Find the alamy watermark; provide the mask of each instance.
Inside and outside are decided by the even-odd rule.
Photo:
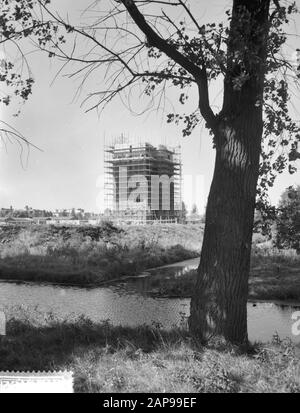
[[[118,201],[119,209],[124,210],[128,208],[128,205],[139,203],[149,207],[153,211],[161,209],[169,211],[172,207],[181,210],[181,204],[175,205],[174,200],[172,206],[171,198],[175,196],[174,184],[177,177],[166,175],[152,175],[147,179],[146,175],[136,174],[129,176],[127,167],[119,167],[118,176],[115,182],[116,188],[115,194],[116,194]],[[148,205],[149,201],[150,197],[150,205]]]
[[[6,334],[6,317],[4,312],[2,311],[0,311],[0,336],[5,336]]]
[[[99,190],[96,201],[97,206],[100,210],[113,205],[117,205],[118,210],[125,210],[129,208],[155,211],[160,210],[171,211],[169,210],[181,211],[183,207],[182,199],[189,208],[196,204],[200,211],[204,211],[206,198],[205,187],[205,178],[203,174],[199,174],[167,175],[168,174],[154,175],[133,174],[130,167],[120,166],[108,180],[107,175],[103,174],[99,175],[97,179],[96,186]]]
[[[299,336],[300,334],[300,311],[297,311],[293,313],[291,317],[293,321],[295,321],[292,325],[292,334],[295,336]]]
[[[291,59],[291,63],[292,65],[300,76],[300,49],[296,49],[292,54]]]

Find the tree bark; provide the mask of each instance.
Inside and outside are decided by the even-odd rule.
[[[261,122],[257,122],[257,114],[243,116],[233,125],[224,124],[219,127],[219,134],[225,141],[216,151],[215,169],[206,211],[206,220],[203,243],[197,281],[194,295],[191,304],[190,329],[201,341],[205,341],[212,335],[218,335],[233,343],[243,344],[247,342],[247,313],[246,308],[248,293],[248,280],[250,265],[250,257],[257,182],[259,168],[260,142],[262,131]]]
[[[234,0],[232,18],[228,44],[227,72],[224,83],[224,96],[223,107],[213,131],[216,149],[215,168],[206,210],[206,221],[198,275],[194,294],[191,301],[191,312],[189,323],[191,331],[200,341],[205,342],[212,336],[219,336],[232,343],[245,345],[248,341],[247,326],[247,299],[253,225],[263,126],[262,115],[262,106],[269,23],[268,19],[270,2],[266,0]],[[241,79],[241,85],[238,87],[236,82]],[[245,13],[247,18],[243,21]]]

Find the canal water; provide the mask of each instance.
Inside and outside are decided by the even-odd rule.
[[[196,267],[198,263],[198,259],[158,269],[152,270],[148,273],[141,274],[138,278],[128,280],[105,287],[89,288],[67,287],[48,285],[23,284],[0,282],[0,308],[10,313],[10,308],[21,306],[29,310],[35,308],[42,312],[51,312],[56,316],[65,318],[82,315],[94,321],[108,320],[115,325],[123,325],[136,326],[144,324],[160,325],[166,329],[186,323],[189,312],[190,298],[156,298],[147,294],[150,277],[167,277],[174,276],[179,277],[184,272]],[[300,343],[300,335],[296,336],[292,334],[292,325],[296,322],[292,318],[293,312],[300,311],[300,307],[270,303],[259,302],[255,303],[248,303],[248,327],[250,340],[266,342],[272,340],[273,335],[277,333],[282,338],[290,337],[295,343]]]

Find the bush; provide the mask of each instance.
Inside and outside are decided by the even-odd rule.
[[[277,223],[277,232],[275,244],[276,244],[277,248],[283,249],[284,248],[291,248],[296,250],[299,255],[300,253],[300,186],[295,187],[289,187],[282,195],[279,207],[280,212],[278,216]]]

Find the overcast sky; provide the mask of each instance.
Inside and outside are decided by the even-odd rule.
[[[95,112],[86,113],[80,106],[81,100],[73,101],[76,85],[72,80],[59,76],[51,86],[52,81],[59,67],[55,61],[40,53],[35,53],[28,56],[35,81],[33,93],[28,102],[24,105],[18,118],[12,118],[13,106],[0,116],[18,129],[43,151],[31,149],[28,154],[26,148],[21,149],[16,143],[8,144],[0,149],[0,207],[12,206],[19,208],[29,205],[35,208],[48,209],[80,207],[92,212],[103,208],[103,150],[104,136],[108,139],[122,133],[155,143],[165,141],[169,144],[180,144],[182,148],[183,174],[185,179],[184,199],[189,207],[196,202],[201,212],[204,208],[213,172],[214,156],[211,140],[202,124],[196,128],[190,137],[182,138],[181,128],[165,123],[165,117],[155,112],[140,116],[135,116],[117,99],[110,104],[99,118]],[[198,1],[203,23],[211,21],[224,13],[224,0]],[[270,192],[271,202],[276,203],[283,190],[288,186],[300,182],[300,175],[298,171],[297,175],[284,174],[278,178],[275,186]],[[60,11],[61,15],[75,16],[86,2],[82,0],[60,0],[53,2],[52,8]],[[216,85],[211,91],[211,100],[214,105],[220,97],[220,87]],[[95,83],[101,84],[101,71]],[[175,99],[175,95],[171,92],[170,99]]]

